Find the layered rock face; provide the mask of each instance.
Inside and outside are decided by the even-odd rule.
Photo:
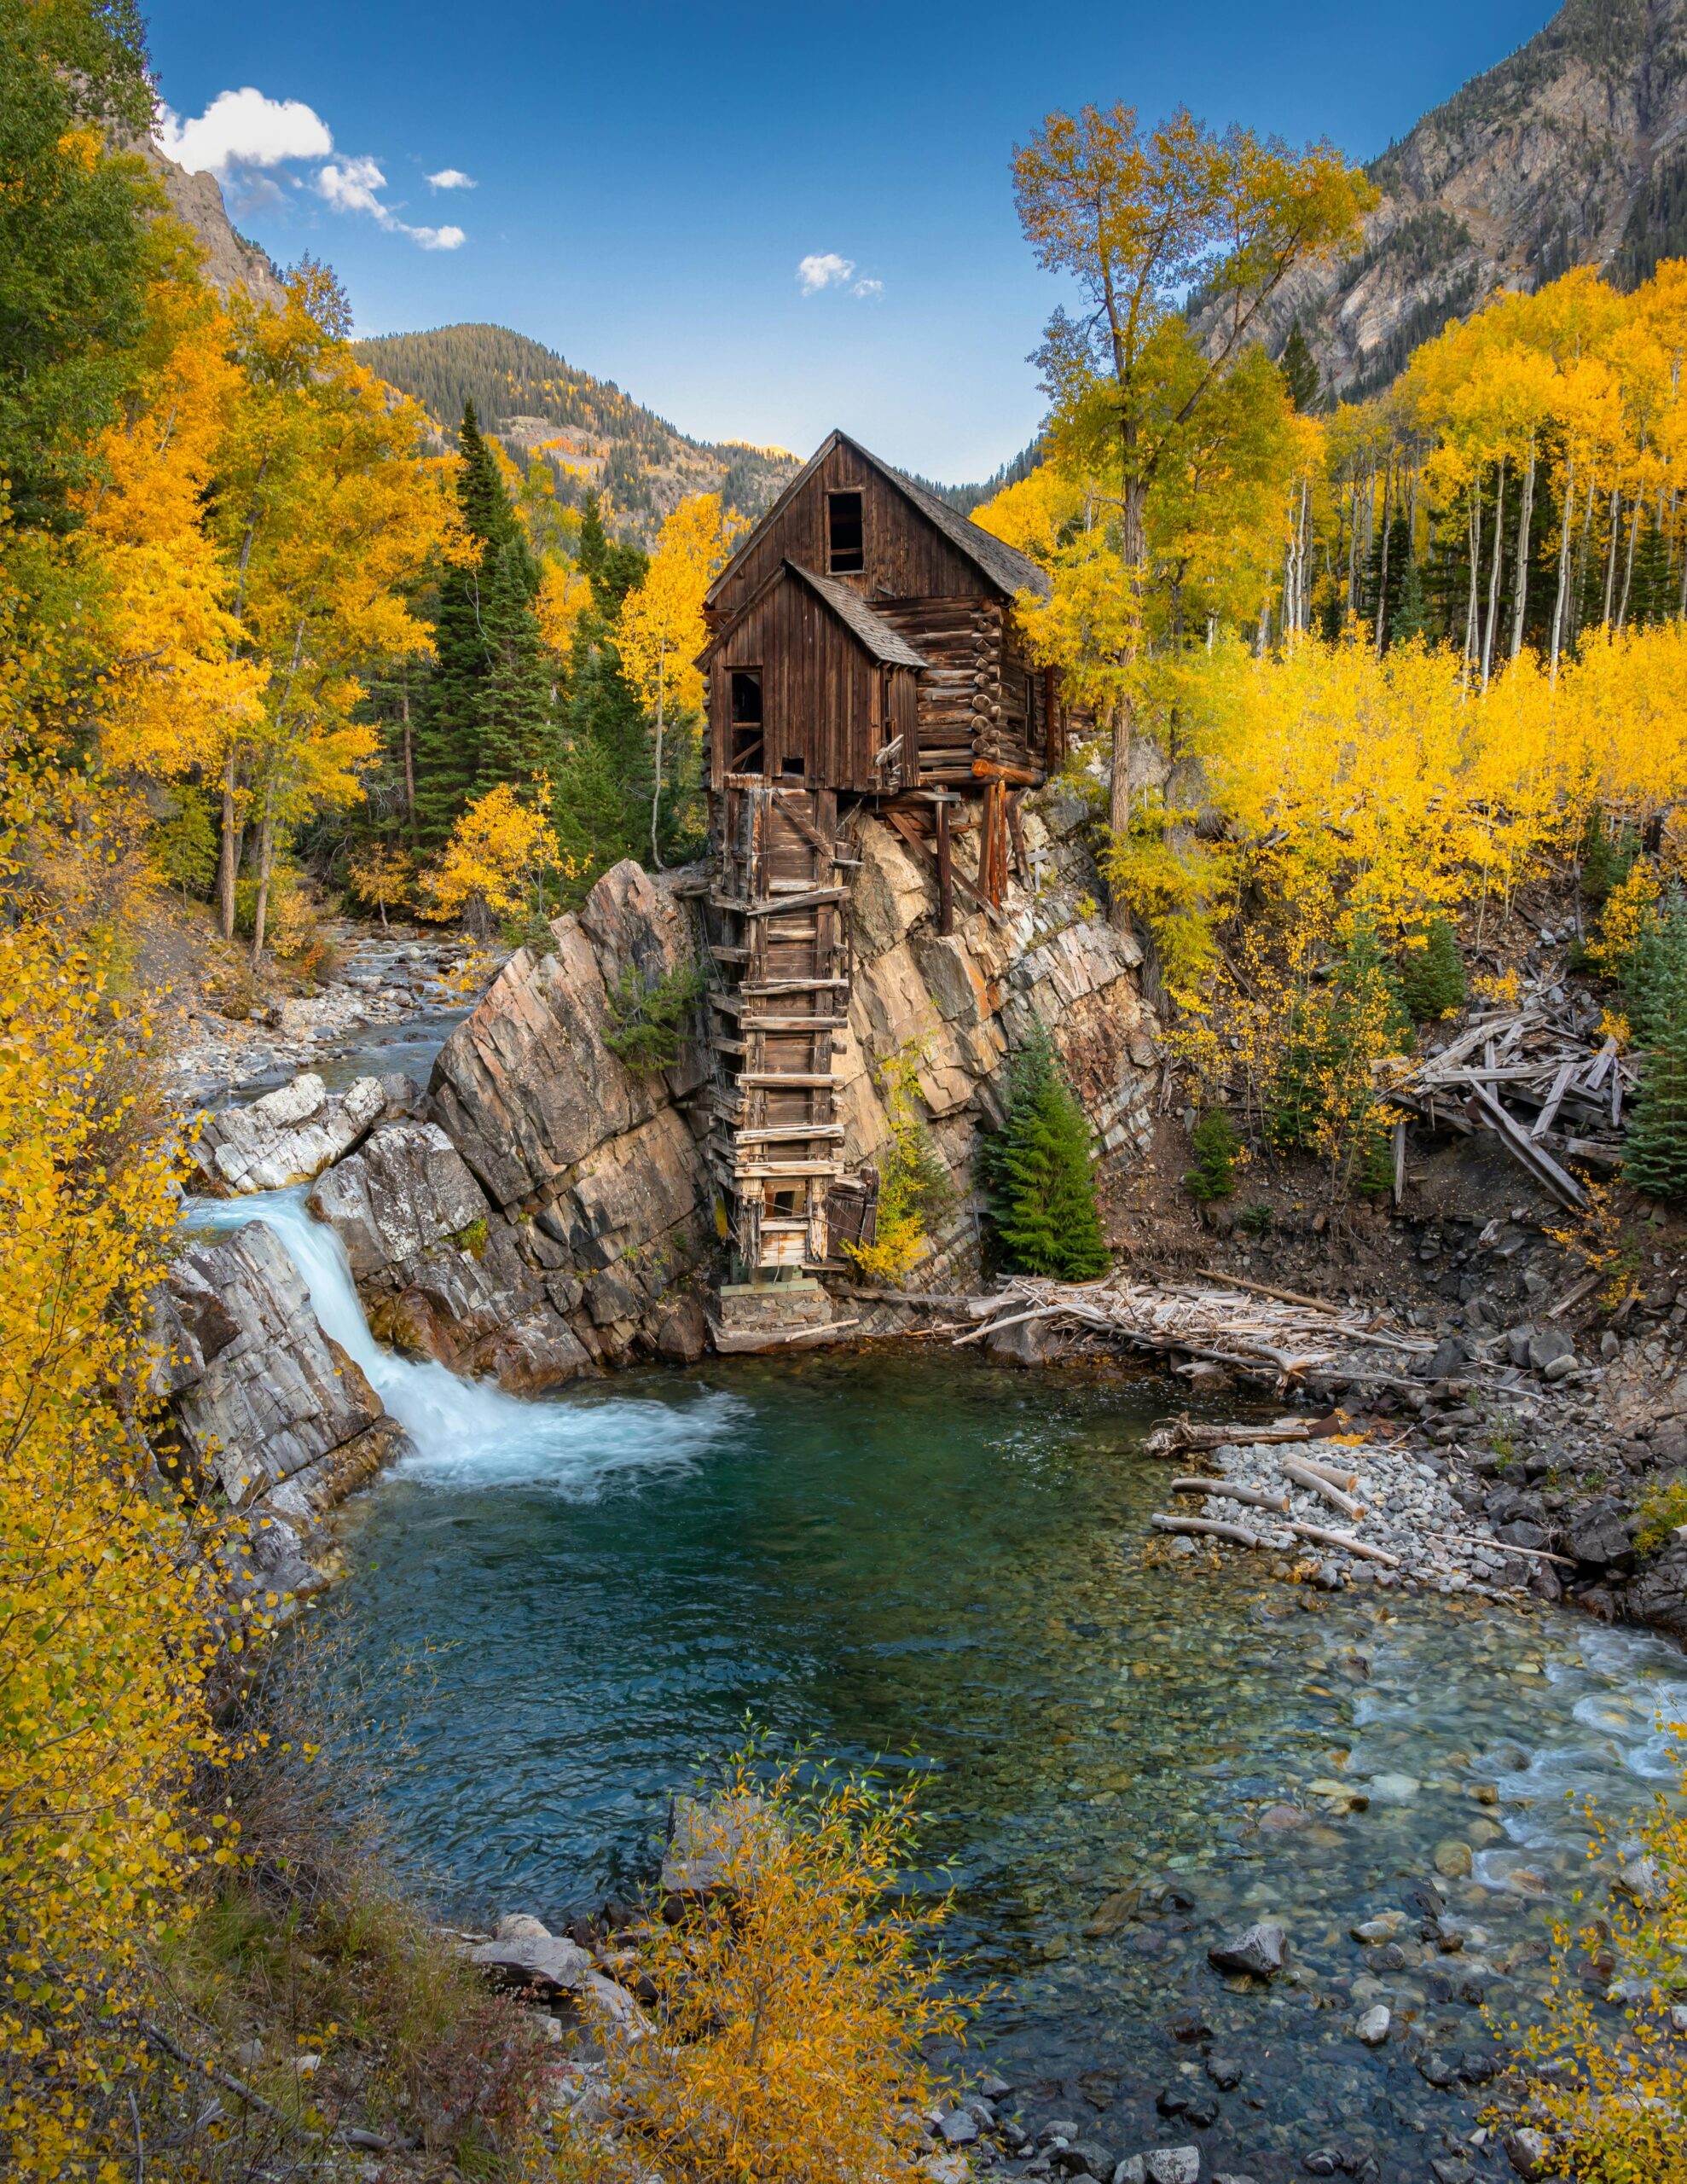
[[[308,1072],[244,1107],[206,1112],[193,1149],[208,1195],[235,1196],[282,1188],[312,1178],[359,1143],[389,1106],[389,1091],[376,1077],[358,1077],[341,1094],[329,1095],[321,1077]],[[408,1080],[393,1079],[391,1084],[409,1089]]]
[[[1678,206],[1687,136],[1687,0],[1570,0],[1533,39],[1427,115],[1368,170],[1383,195],[1357,254],[1296,274],[1270,302],[1264,339],[1274,354],[1297,316],[1312,342],[1327,386],[1354,399],[1391,381],[1414,346],[1486,302],[1496,289],[1529,291],[1577,264],[1607,269],[1626,285],[1682,247]]]
[[[154,1387],[171,1398],[173,1436],[180,1458],[202,1479],[215,1481],[246,1522],[232,1574],[238,1590],[309,1594],[328,1583],[333,1557],[320,1524],[325,1513],[397,1454],[404,1437],[354,1361],[322,1330],[300,1276],[274,1229],[255,1221],[219,1242],[192,1246],[173,1266],[154,1317],[160,1352]]]

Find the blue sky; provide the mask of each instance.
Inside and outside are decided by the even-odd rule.
[[[1209,0],[1204,7],[1060,0],[768,4],[505,0],[480,15],[429,0],[284,0],[235,8],[224,0],[154,0],[151,47],[178,155],[221,172],[238,224],[284,264],[309,250],[335,265],[368,334],[486,318],[535,336],[700,437],[771,441],[805,453],[838,423],[893,461],[952,481],[986,475],[1027,441],[1041,412],[1029,352],[1058,291],[1031,263],[1012,207],[1008,156],[1051,107],[1126,101],[1153,118],[1183,102],[1215,126],[1238,120],[1297,142],[1325,134],[1358,158],[1375,154],[1430,106],[1528,38],[1553,12],[1546,0],[1419,0],[1409,8]]]

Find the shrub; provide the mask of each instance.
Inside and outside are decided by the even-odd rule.
[[[1677,1479],[1649,1485],[1641,1500],[1634,1544],[1642,1554],[1649,1554],[1665,1545],[1678,1529],[1687,1525],[1687,1480]]]
[[[188,895],[207,893],[217,869],[218,852],[217,834],[204,795],[188,786],[177,790],[177,810],[153,830],[150,845],[154,863],[166,884],[179,890],[185,899]]]
[[[1630,1829],[1619,1846],[1598,1833],[1589,1850],[1613,1884],[1597,1916],[1576,1931],[1555,1922],[1553,1974],[1542,2019],[1522,2033],[1518,2058],[1527,2077],[1531,2122],[1540,2124],[1553,2146],[1552,2173],[1594,2184],[1663,2184],[1687,2175],[1687,2051],[1672,2023],[1671,2005],[1687,1983],[1687,1824],[1676,1793],[1659,1792],[1649,1819]],[[1604,2004],[1605,1995],[1622,2000],[1620,2011]]]
[[[954,1999],[932,1944],[951,1908],[901,1885],[912,1859],[919,1783],[892,1788],[870,1775],[852,1775],[810,1789],[809,1771],[792,1763],[768,1778],[752,1748],[729,1761],[722,1784],[697,1815],[699,1837],[721,1857],[719,1885],[710,1896],[688,1898],[674,1925],[656,1915],[629,1937],[661,2036],[605,2023],[613,2108],[623,2122],[616,2176],[657,2172],[670,2184],[722,2184],[723,2180],[778,2178],[780,2184],[857,2184],[917,2177],[923,2146],[917,2114],[936,2094],[923,2051],[961,2034],[968,2007]],[[585,2125],[561,2131],[564,2174],[607,2176],[612,2158]]]
[[[890,1132],[890,1142],[878,1164],[879,1187],[872,1242],[844,1246],[846,1253],[864,1275],[899,1287],[921,1254],[927,1240],[927,1222],[953,1198],[953,1188],[948,1170],[930,1143],[919,1112],[918,1072],[925,1052],[918,1041],[898,1048],[880,1067],[878,1076]]]
[[[1400,1049],[1409,1030],[1390,967],[1370,921],[1357,917],[1348,921],[1339,951],[1323,988],[1307,988],[1291,1011],[1290,1031],[1267,1101],[1266,1130],[1275,1150],[1315,1152],[1328,1161],[1333,1182],[1343,1186],[1369,1170],[1383,1118],[1371,1067],[1373,1062]]]
[[[656,1074],[670,1067],[678,1060],[689,1020],[705,989],[704,979],[696,966],[684,966],[650,979],[629,965],[607,997],[608,1027],[603,1033],[604,1044],[628,1067],[639,1074]]]
[[[1010,1065],[1005,1124],[986,1148],[986,1178],[990,1191],[991,1217],[1003,1257],[1017,1270],[1072,1281],[1087,1281],[1103,1272],[1108,1262],[1095,1197],[1089,1125],[1057,1063],[1051,1043],[1039,1027]]]
[[[1465,967],[1452,921],[1444,915],[1436,915],[1410,938],[1395,960],[1395,977],[1403,1005],[1413,1021],[1423,1022],[1446,1016],[1464,1003],[1467,991]]]
[[[1263,1238],[1272,1233],[1274,1223],[1273,1211],[1268,1203],[1256,1202],[1244,1209],[1238,1217],[1238,1228],[1244,1234],[1255,1238]]]
[[[1193,1132],[1192,1143],[1196,1165],[1184,1176],[1185,1185],[1197,1200],[1206,1203],[1233,1195],[1235,1188],[1235,1166],[1239,1144],[1227,1112],[1216,1107],[1204,1113]]]

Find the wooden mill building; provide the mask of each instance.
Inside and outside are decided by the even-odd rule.
[[[747,1278],[837,1264],[839,1238],[861,1234],[864,1198],[845,1181],[832,1084],[832,1043],[847,1020],[850,975],[846,821],[864,807],[890,824],[936,868],[942,931],[953,931],[954,892],[974,893],[954,872],[953,835],[976,828],[979,846],[977,896],[999,910],[1011,861],[1019,857],[1017,804],[1062,758],[1066,716],[1056,674],[1034,665],[1014,621],[1015,596],[1048,588],[1038,566],[846,437],[834,432],[751,533],[710,589],[704,653],[716,883],[711,899],[717,1070],[711,1154],[727,1204],[734,1254]]]

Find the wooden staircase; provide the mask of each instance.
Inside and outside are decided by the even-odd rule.
[[[719,875],[710,898],[721,938],[711,944],[720,982],[710,993],[715,1076],[709,1156],[728,1209],[728,1227],[743,1281],[824,1267],[829,1261],[828,1201],[844,1187],[844,1129],[835,1112],[832,1060],[834,1040],[847,1023],[851,968],[845,900],[849,846],[836,839],[837,796],[746,775],[728,775],[720,797]]]

